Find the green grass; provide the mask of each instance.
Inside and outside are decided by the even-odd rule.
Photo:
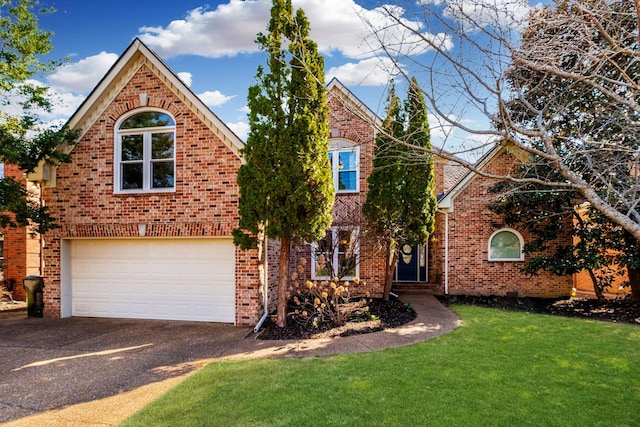
[[[223,361],[210,364],[123,424],[129,426],[523,426],[640,426],[640,327],[505,311],[467,306],[455,306],[455,310],[464,322],[463,326],[442,337],[409,347],[370,353],[299,359],[278,359],[247,361]]]

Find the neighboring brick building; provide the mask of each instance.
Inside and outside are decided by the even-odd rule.
[[[26,300],[26,294],[22,285],[23,278],[27,276],[41,274],[41,266],[40,251],[41,241],[39,235],[30,233],[26,227],[12,228],[0,229],[0,234],[1,238],[0,243],[2,247],[1,255],[2,271],[2,279],[13,281],[13,298],[16,300]],[[15,165],[8,164],[3,166],[3,177],[12,178],[18,182],[24,184],[34,197],[38,197],[39,189],[37,185],[27,181],[24,171]]]
[[[254,325],[263,313],[264,294],[269,295],[269,308],[274,308],[275,263],[278,247],[271,241],[268,248],[268,291],[260,288],[257,250],[243,251],[233,246],[231,233],[239,221],[237,173],[242,161],[240,153],[243,143],[196,97],[172,71],[140,41],[135,39],[68,122],[71,128],[83,130],[77,146],[65,148],[72,152],[72,162],[53,169],[44,184],[42,198],[61,227],[45,234],[43,255],[45,315],[218,321],[244,325]],[[440,160],[436,164],[437,194],[442,194],[435,232],[427,246],[403,248],[396,280],[431,284],[441,292],[503,295],[512,291],[522,295],[566,296],[571,290],[571,280],[543,275],[532,279],[520,275],[522,237],[517,231],[492,229],[495,219],[488,211],[487,181]],[[301,258],[307,259],[307,273],[313,280],[332,277],[339,268],[345,277],[358,277],[368,284],[355,291],[379,297],[383,290],[384,256],[376,249],[375,236],[367,235],[361,216],[372,166],[375,132],[380,119],[335,79],[327,85],[330,110],[330,156],[337,191],[333,226],[323,241],[294,247],[292,269]],[[507,152],[485,157],[483,168],[504,168],[513,163]]]

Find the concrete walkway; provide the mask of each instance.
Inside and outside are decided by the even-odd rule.
[[[401,300],[410,304],[418,314],[415,320],[401,327],[368,334],[312,340],[282,341],[257,340],[251,329],[219,324],[192,322],[176,322],[78,318],[62,319],[27,318],[24,311],[0,312],[0,424],[8,426],[115,426],[182,381],[198,369],[214,360],[247,359],[274,357],[309,357],[379,350],[419,343],[450,331],[459,325],[459,319],[432,296],[418,295],[401,296]]]

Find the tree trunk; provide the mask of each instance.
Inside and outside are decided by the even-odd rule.
[[[604,295],[603,290],[594,273],[592,269],[587,269],[587,271],[592,281],[594,290],[595,293],[598,301],[604,301],[605,299]]]
[[[258,268],[258,280],[260,292],[262,293],[263,307],[265,313],[269,312],[268,303],[268,283],[266,267],[266,253],[265,249],[267,244],[264,231],[264,226],[262,223],[259,227],[259,231],[257,235]]]
[[[389,300],[393,280],[393,276],[398,256],[396,246],[392,240],[389,240],[386,245],[386,253],[387,255],[385,261],[385,280],[383,294],[383,300]]]
[[[280,241],[281,243],[279,261],[278,291],[277,310],[277,325],[282,328],[286,327],[287,302],[287,298],[286,294],[288,282],[290,248],[290,238],[284,236]]]
[[[636,269],[628,267],[627,268],[629,281],[631,289],[631,301],[640,301],[640,269]]]

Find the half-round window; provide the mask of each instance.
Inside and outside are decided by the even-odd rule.
[[[523,247],[523,240],[521,235],[517,231],[510,229],[501,229],[492,234],[489,240],[489,247],[488,249],[490,261],[522,261],[524,257],[522,249]]]
[[[144,111],[124,118],[116,127],[116,148],[115,175],[116,179],[115,192],[149,192],[175,191],[175,139],[176,127],[175,120],[166,113],[158,111]]]

